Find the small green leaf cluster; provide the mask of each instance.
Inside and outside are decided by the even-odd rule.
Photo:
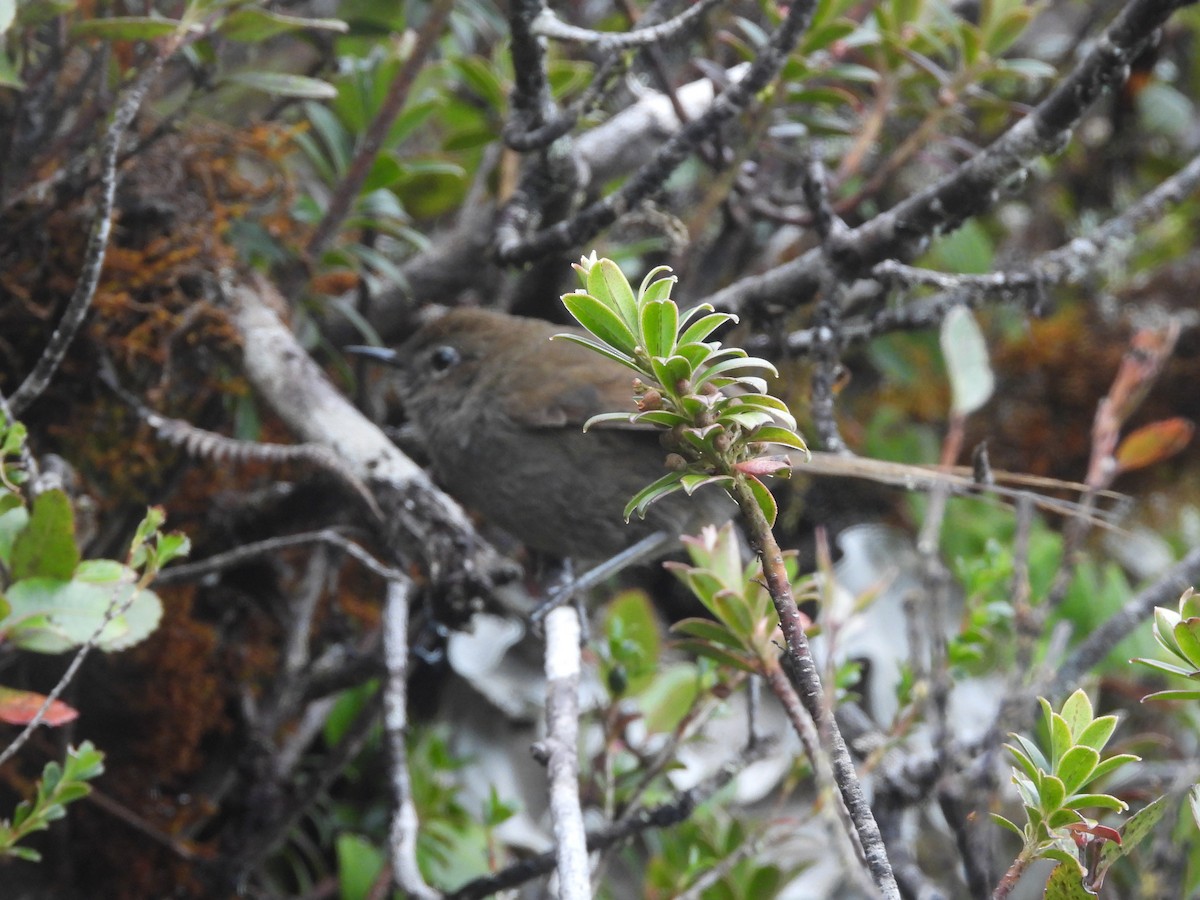
[[[1200,680],[1200,599],[1190,587],[1180,597],[1177,612],[1163,607],[1156,607],[1154,611],[1153,635],[1158,644],[1172,657],[1183,665],[1147,658],[1136,658],[1131,661],[1170,675],[1177,675],[1196,681]],[[1200,689],[1173,689],[1153,693],[1143,698],[1143,702],[1147,700],[1200,700]]]
[[[18,423],[0,422],[0,447],[5,461],[0,489],[0,638],[25,649],[46,653],[63,653],[91,640],[103,651],[121,650],[140,642],[156,628],[162,614],[161,600],[146,587],[165,564],[189,551],[189,540],[181,534],[160,532],[166,514],[159,508],[151,508],[135,532],[127,563],[110,560],[83,560],[76,541],[74,515],[69,496],[59,489],[44,490],[29,503],[17,488],[28,476],[12,458],[19,458],[24,446],[24,428]]]
[[[647,867],[643,895],[650,897],[702,896],[708,900],[767,900],[778,896],[806,865],[802,864],[781,864],[778,859],[769,863],[753,850],[771,838],[759,828],[749,828],[743,823],[702,808],[688,821],[675,828],[649,833],[656,850]],[[701,883],[705,885],[702,893],[697,889]],[[787,854],[774,854],[780,858],[787,858]]]
[[[1023,736],[1014,734],[1015,744],[1005,744],[1017,765],[1013,771],[1013,779],[1021,798],[1028,820],[1023,829],[1000,815],[993,815],[993,819],[1016,833],[1024,842],[1022,853],[1028,857],[1054,858],[1075,864],[1075,855],[1070,851],[1075,830],[1094,828],[1097,824],[1078,811],[1087,808],[1099,808],[1120,812],[1126,809],[1125,803],[1110,794],[1082,792],[1086,785],[1139,758],[1128,753],[1102,758],[1102,752],[1116,727],[1118,717],[1111,715],[1096,717],[1086,693],[1080,688],[1064,702],[1061,712],[1055,712],[1045,698],[1040,698],[1049,748],[1044,750]]]
[[[680,490],[690,494],[707,483],[731,487],[735,471],[745,477],[769,523],[774,523],[776,505],[757,475],[784,473],[789,466],[785,457],[765,458],[765,445],[777,444],[808,452],[785,403],[767,393],[764,378],[747,372],[777,373],[772,363],[707,339],[720,327],[737,319],[704,303],[683,313],[669,295],[677,279],[663,266],[648,273],[636,294],[616,263],[593,254],[575,265],[584,287],[562,297],[564,305],[591,335],[563,334],[555,337],[581,344],[637,373],[632,385],[639,409],[636,413],[612,412],[591,417],[584,429],[606,422],[648,424],[668,429],[672,471],[637,493],[625,508],[625,516],[644,516],[651,503]]]
[[[165,513],[152,508],[135,532],[127,565],[111,560],[82,560],[75,534],[74,515],[69,497],[59,489],[45,490],[29,503],[19,489],[31,476],[23,464],[26,432],[22,424],[0,418],[0,640],[34,652],[61,653],[90,642],[103,651],[121,650],[142,640],[156,628],[162,614],[161,600],[146,587],[165,563],[189,550],[186,536],[161,533]],[[49,762],[38,785],[36,797],[19,805],[11,822],[0,822],[0,854],[36,861],[35,851],[13,846],[30,832],[48,828],[48,823],[65,815],[64,805],[89,793],[84,782],[102,773],[102,754],[89,743],[69,752],[65,765]],[[19,721],[33,721],[33,709],[46,711],[45,724],[57,724],[74,719],[75,711],[58,702],[43,707],[45,696],[4,687],[5,704],[22,713]]]
[[[761,567],[757,557],[747,564],[742,562],[740,545],[730,523],[719,528],[706,527],[700,536],[683,538],[693,564],[670,562],[665,564],[701,602],[715,619],[689,618],[676,623],[672,630],[685,636],[679,643],[681,647],[695,654],[749,673],[759,674],[779,656],[775,643],[778,617],[772,598],[761,580]],[[797,583],[797,565],[793,554],[784,557],[796,597],[801,600],[816,596],[813,578],[807,575]]]
[[[85,783],[103,773],[103,754],[86,740],[81,746],[68,749],[65,763],[50,762],[44,767],[34,798],[18,805],[11,820],[0,820],[0,858],[9,857],[35,862],[40,861],[40,854],[32,848],[17,846],[18,842],[35,832],[47,829],[50,823],[65,816],[67,804],[88,795],[92,789]]]

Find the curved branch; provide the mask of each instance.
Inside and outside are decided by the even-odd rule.
[[[657,24],[623,33],[596,31],[572,25],[561,20],[550,9],[543,9],[533,21],[532,30],[536,34],[561,41],[589,45],[599,45],[602,50],[615,51],[628,48],[643,47],[665,41],[675,36],[694,20],[700,17],[724,0],[699,0],[694,5],[671,19]]]

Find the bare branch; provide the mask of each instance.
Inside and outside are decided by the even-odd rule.
[[[138,75],[119,100],[101,150],[101,190],[100,207],[94,220],[80,276],[66,308],[49,342],[33,369],[8,400],[13,413],[19,415],[44,392],[79,330],[90,307],[99,281],[107,250],[117,183],[117,159],[122,139],[137,113],[146,94],[167,61],[181,45],[182,37],[169,41],[146,69]]]
[[[387,672],[384,706],[384,725],[391,762],[391,774],[394,808],[389,838],[391,867],[396,885],[408,896],[423,900],[432,900],[440,895],[423,881],[417,862],[417,840],[418,822],[408,765],[407,746],[408,721],[407,716],[408,638],[409,603],[413,588],[411,581],[406,579],[389,580],[384,611],[384,643]]]
[[[699,18],[724,0],[699,0],[695,4],[671,19],[657,24],[635,29],[625,33],[601,32],[574,26],[559,19],[552,10],[544,7],[533,21],[532,29],[535,34],[561,41],[589,45],[598,45],[602,51],[613,52],[627,48],[642,47],[663,42],[675,36],[694,20]]]
[[[558,895],[563,900],[587,900],[591,896],[587,849],[579,792],[577,755],[579,714],[580,628],[578,612],[573,605],[563,605],[547,614],[545,625],[546,635],[545,664],[547,683],[547,734],[538,751],[545,755],[549,778],[550,805],[557,857]]]

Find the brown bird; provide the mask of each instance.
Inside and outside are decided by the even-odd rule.
[[[422,437],[437,478],[457,499],[531,548],[559,557],[585,561],[605,560],[636,542],[659,533],[672,538],[730,518],[734,504],[720,488],[704,487],[692,496],[672,495],[650,506],[646,519],[625,523],[622,512],[632,495],[666,473],[664,449],[652,427],[605,424],[584,433],[581,427],[595,413],[634,410],[633,371],[568,341],[550,341],[552,334],[581,330],[483,309],[454,309],[427,325],[396,350],[360,346],[346,349],[400,369],[404,409]]]
[[[704,487],[691,497],[674,494],[650,506],[646,520],[623,521],[623,507],[636,492],[664,474],[666,452],[652,428],[606,424],[583,433],[583,423],[597,413],[634,409],[633,371],[571,342],[549,340],[553,334],[576,329],[480,308],[454,309],[422,328],[398,349],[351,347],[345,349],[399,369],[405,410],[423,439],[438,479],[453,496],[533,549],[577,561],[600,561],[645,540],[633,558],[651,556],[681,534],[694,533],[704,524],[724,522],[732,516],[733,502],[717,487]],[[926,491],[940,483],[953,493],[976,493],[985,487],[969,471],[926,468],[816,452],[807,461],[792,453],[793,470],[806,473],[859,478]],[[995,473],[996,478],[1038,489],[1082,489],[1082,485]],[[1034,493],[1038,506],[1065,515],[1080,514],[1080,505]],[[986,491],[1006,497],[1028,492],[1024,488],[988,484]]]

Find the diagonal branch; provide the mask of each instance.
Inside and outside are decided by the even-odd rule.
[[[947,177],[860,226],[836,237],[826,246],[810,250],[794,260],[762,274],[742,280],[703,299],[721,310],[749,312],[775,302],[792,307],[807,301],[820,287],[821,266],[827,252],[844,280],[865,277],[874,265],[888,258],[911,259],[929,240],[994,206],[1003,190],[1022,177],[1037,157],[1058,152],[1068,143],[1083,114],[1105,91],[1126,80],[1131,62],[1175,11],[1188,4],[1189,0],[1131,0],[1077,66],[1035,110]]]

